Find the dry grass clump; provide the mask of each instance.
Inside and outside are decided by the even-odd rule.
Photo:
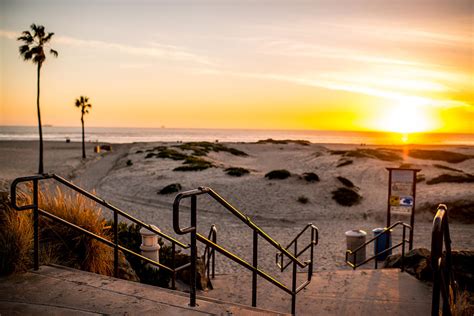
[[[474,315],[474,295],[472,292],[466,291],[461,291],[457,293],[457,294],[455,302],[452,302],[452,305],[451,312],[453,316],[470,316]]]
[[[194,156],[188,156],[183,163],[183,165],[175,168],[174,167],[173,171],[199,171],[207,169],[212,167],[216,167],[212,163],[202,158]]]
[[[60,223],[41,216],[40,219],[40,238],[42,243],[46,243],[61,251],[58,256],[60,263],[91,272],[112,276],[113,274],[113,250],[108,246],[87,236],[79,231]],[[39,204],[40,208],[57,216],[71,223],[81,227],[95,234],[105,238],[111,240],[110,234],[107,231],[105,225],[106,221],[101,214],[101,208],[94,202],[81,195],[73,194],[66,194],[58,187],[56,187],[54,194],[41,194]]]
[[[217,143],[213,143],[204,141],[200,142],[189,142],[175,146],[183,150],[187,150],[192,151],[194,156],[206,156],[210,151],[218,152],[222,151],[224,152],[228,152],[233,155],[240,156],[248,156],[248,154],[242,151],[235,148],[225,146],[225,145]]]
[[[443,174],[439,176],[425,182],[429,185],[432,185],[442,183],[470,183],[474,182],[474,176],[469,174],[457,175],[447,174]]]
[[[409,151],[408,156],[419,159],[444,161],[451,163],[459,163],[474,157],[460,153],[447,151],[437,150],[416,150],[414,149]]]
[[[332,192],[332,199],[333,199],[339,204],[343,206],[351,206],[359,203],[362,198],[358,193],[351,189],[343,187],[342,187]]]
[[[14,273],[23,272],[27,270],[31,264],[31,257],[30,252],[33,246],[33,228],[31,212],[25,211],[19,211],[13,210],[7,200],[1,200],[0,205],[0,275],[6,275]]]
[[[224,170],[227,174],[231,176],[240,177],[250,173],[250,171],[244,168],[238,167],[229,167]]]
[[[384,161],[398,161],[402,159],[401,156],[392,150],[385,149],[379,148],[380,149],[359,148],[355,150],[336,150],[329,152],[333,155],[343,155],[344,157],[361,158],[367,158],[376,159]]]

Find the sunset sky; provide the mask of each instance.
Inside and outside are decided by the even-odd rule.
[[[58,58],[49,56],[42,70],[41,106],[44,125],[80,126],[80,111],[74,107],[74,100],[81,95],[88,96],[93,107],[85,122],[89,126],[291,129],[343,130],[377,130],[403,132],[432,131],[474,133],[474,57],[473,53],[474,9],[471,0],[343,1],[142,1],[111,1],[105,0],[45,1],[0,0],[0,125],[36,125],[36,67],[20,59],[16,38],[33,23],[44,25],[47,31],[55,33],[50,46],[59,52]]]

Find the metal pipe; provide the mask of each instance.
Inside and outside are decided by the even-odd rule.
[[[197,259],[196,230],[196,224],[197,220],[196,215],[197,199],[194,194],[191,198],[191,227],[190,225],[191,231],[191,253],[190,286],[190,306],[195,308],[196,304],[196,263]]]
[[[114,275],[117,279],[119,275],[119,257],[118,248],[119,244],[118,237],[118,217],[117,212],[114,211],[114,258]]]
[[[258,233],[255,231],[253,231],[253,265],[254,269],[252,275],[252,306],[255,307],[257,306],[257,274],[256,269],[258,269]]]
[[[33,179],[33,203],[34,207],[33,212],[34,237],[34,270],[38,270],[39,268],[39,213],[38,215],[39,204],[38,179]]]

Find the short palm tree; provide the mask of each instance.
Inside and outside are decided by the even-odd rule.
[[[93,107],[92,106],[89,102],[89,98],[84,96],[80,96],[80,98],[76,99],[75,104],[75,106],[81,109],[81,113],[82,133],[82,156],[85,160],[86,156],[85,149],[85,140],[84,121],[84,115],[88,113],[89,113],[88,107],[89,108]]]
[[[16,39],[25,43],[19,47],[19,52],[25,61],[31,60],[33,63],[37,65],[37,111],[39,134],[40,151],[39,154],[39,168],[38,173],[43,174],[43,140],[40,107],[40,72],[43,64],[46,59],[45,46],[51,39],[54,33],[46,33],[44,26],[33,24],[30,27],[32,31],[23,31],[21,36]],[[58,56],[58,51],[49,48],[49,53],[56,57]]]

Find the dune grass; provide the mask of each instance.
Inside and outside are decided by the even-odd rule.
[[[346,178],[341,176],[338,176],[337,179],[345,186],[349,188],[353,188],[357,187],[353,184],[353,182]]]
[[[433,164],[434,167],[441,169],[452,171],[459,172],[463,173],[463,170],[458,169],[447,166],[446,166],[439,164]]]
[[[212,163],[202,158],[194,156],[188,156],[184,161],[182,166],[177,167],[172,170],[175,171],[201,171],[212,167],[216,167]]]
[[[9,202],[5,200],[0,202],[0,275],[7,275],[26,271],[31,265],[31,259],[30,251],[33,246],[33,229],[31,213],[27,211],[19,212],[11,208]]]
[[[380,148],[376,149],[364,148],[358,148],[355,150],[336,150],[329,152],[333,155],[341,155],[345,157],[358,158],[367,158],[376,159],[384,161],[398,161],[402,159],[400,155],[392,150]]]
[[[224,170],[228,175],[236,177],[240,177],[250,173],[250,171],[244,168],[238,167],[229,167]]]
[[[320,180],[319,176],[313,172],[306,172],[308,173],[303,173],[303,178],[305,181],[313,183],[314,182],[319,182]]]
[[[408,152],[408,155],[413,158],[428,160],[432,160],[443,161],[450,163],[459,163],[474,157],[460,153],[447,151],[437,150],[417,150],[413,149]]]
[[[201,142],[189,142],[175,146],[183,150],[193,151],[193,156],[205,156],[212,151],[217,152],[227,152],[233,155],[240,156],[248,156],[248,154],[242,151],[235,148],[229,147],[219,143],[214,143],[203,141]]]
[[[298,144],[304,146],[308,146],[312,143],[310,141],[304,140],[292,140],[288,139],[282,140],[275,140],[271,138],[267,138],[269,139],[261,140],[257,141],[257,144],[286,144],[291,143]]]
[[[361,201],[362,197],[358,193],[351,189],[345,187],[341,187],[334,191],[332,191],[332,199],[333,199],[339,204],[343,206],[351,206],[357,204]]]
[[[180,183],[172,183],[174,184],[170,184],[162,188],[158,193],[163,195],[168,194],[179,192],[181,189],[182,191],[182,187]]]
[[[467,174],[457,175],[447,174],[443,174],[439,176],[425,182],[429,185],[432,185],[442,183],[473,183],[474,181],[474,176],[472,175]]]

